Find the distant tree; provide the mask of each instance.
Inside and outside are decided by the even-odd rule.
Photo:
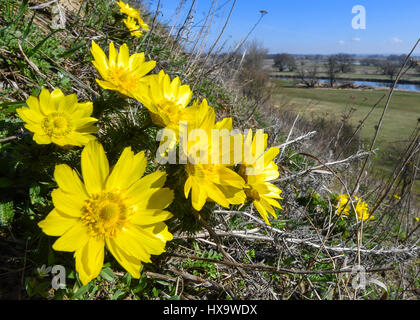
[[[253,40],[247,45],[246,50],[244,57],[243,64],[243,68],[257,70],[261,70],[263,69],[264,61],[268,53],[268,49],[264,48],[262,44],[256,40]]]
[[[296,69],[296,61],[294,57],[288,54],[284,53],[280,54],[277,54],[274,58],[274,66],[278,68],[280,72],[282,72],[286,70],[291,71],[295,71]]]
[[[377,61],[376,59],[370,58],[364,58],[359,61],[361,66],[367,66],[376,65]]]
[[[334,87],[333,86],[336,81],[336,74],[340,71],[342,70],[340,65],[339,62],[337,55],[335,56],[329,56],[327,60],[327,72],[330,85],[330,87]]]
[[[315,64],[308,65],[307,69],[304,64],[300,64],[298,68],[297,66],[297,71],[299,79],[308,87],[314,87],[318,81],[318,76],[319,70],[318,63],[313,63]]]
[[[389,76],[391,81],[395,78],[394,77],[397,73],[400,67],[400,63],[398,61],[385,59],[385,60],[380,61],[378,65],[379,68],[381,73],[385,75]]]
[[[392,82],[393,79],[394,81],[394,76],[398,73],[399,69],[404,65],[404,61],[407,59],[407,55],[403,54],[401,55],[391,55],[386,58],[379,61],[378,66],[380,70],[381,73],[389,76]],[[415,68],[419,65],[418,64],[417,60],[413,58],[410,58],[407,62],[405,66],[407,69],[411,68]]]
[[[353,68],[353,60],[352,56],[348,54],[340,53],[335,56],[336,63],[338,68],[340,72],[345,73],[351,72]]]
[[[238,78],[241,84],[243,94],[257,103],[265,103],[271,95],[271,89],[269,77],[263,69],[264,65],[264,61],[267,55],[268,50],[258,41],[254,40],[249,43],[241,56],[242,63],[238,73]]]

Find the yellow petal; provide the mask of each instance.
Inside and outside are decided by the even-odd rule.
[[[109,67],[111,68],[116,67],[117,59],[117,52],[116,50],[113,42],[112,41],[109,45]]]
[[[264,166],[267,166],[279,153],[279,148],[277,147],[271,147],[269,150],[264,153]]]
[[[271,225],[268,219],[268,215],[265,208],[264,207],[258,200],[254,200],[253,203],[255,207],[258,211],[261,216],[268,225]]]
[[[92,40],[92,43],[91,52],[94,58],[94,59],[100,68],[108,69],[108,59],[102,49]]]
[[[90,237],[85,245],[76,250],[75,254],[76,264],[76,270],[83,285],[85,285],[98,276],[102,268],[104,259],[104,241],[102,238],[94,237]]]
[[[76,217],[81,217],[81,210],[85,203],[85,199],[76,194],[72,193],[67,193],[63,191],[64,190],[60,189],[54,189],[51,194],[53,202],[55,208],[64,213],[71,216]]]
[[[47,115],[52,112],[55,111],[52,107],[51,109],[50,100],[50,94],[48,90],[44,88],[43,88],[39,96],[39,103],[41,112],[45,115]]]
[[[78,218],[73,217],[60,212],[54,208],[47,216],[46,218],[38,223],[38,225],[42,230],[46,234],[52,236],[60,236],[72,227],[78,222]]]
[[[221,190],[213,184],[209,184],[207,185],[206,186],[207,196],[222,206],[226,208],[229,208],[229,202]]]
[[[109,164],[104,150],[101,144],[95,140],[89,142],[83,150],[81,156],[81,165],[83,178],[85,185],[87,191],[89,195],[101,193],[104,187],[107,178],[109,173]]]
[[[52,246],[54,250],[59,251],[64,251],[71,252],[75,251],[85,245],[89,239],[87,227],[83,225],[79,220],[59,238],[55,242]]]
[[[164,209],[168,207],[172,202],[174,198],[174,194],[173,190],[166,188],[152,188],[137,194],[133,193],[129,194],[131,198],[127,201],[128,204],[136,206],[136,208],[140,210],[145,209],[149,210],[160,209]]]
[[[201,186],[193,185],[192,188],[192,205],[195,210],[200,211],[204,205],[207,199],[207,194],[203,187]]]
[[[92,114],[93,110],[93,103],[91,102],[86,102],[82,103],[77,103],[76,107],[73,112],[72,114],[72,118],[81,118],[88,117]]]
[[[127,44],[124,43],[124,44],[120,46],[119,50],[118,59],[118,67],[123,68],[127,66],[129,62],[129,52]]]
[[[192,186],[193,179],[192,177],[188,177],[186,181],[184,186],[184,190],[185,198],[188,199],[188,197],[190,190]]]
[[[126,189],[130,188],[132,184],[140,179],[144,172],[147,164],[147,161],[145,157],[143,152],[137,153],[135,156],[133,151],[131,151],[131,147],[126,147],[123,151],[119,159],[108,178],[106,184],[106,189],[108,190],[116,188],[122,189]]]
[[[60,101],[64,98],[64,94],[63,93],[60,89],[56,88],[58,89],[53,90],[50,95],[50,105],[53,110],[57,112],[58,108]],[[75,93],[74,96],[76,96]],[[77,101],[77,98],[76,99]]]
[[[137,258],[134,257],[128,253],[121,247],[122,243],[117,244],[118,236],[115,239],[111,238],[106,238],[105,241],[108,249],[115,258],[123,268],[129,272],[133,278],[139,278],[140,276],[141,261]]]
[[[146,249],[143,244],[140,238],[136,237],[135,233],[131,232],[132,227],[127,227],[119,233],[115,239],[115,242],[117,245],[119,247],[128,254],[142,261],[147,263],[151,262],[150,257],[150,253]]]
[[[88,198],[88,195],[84,186],[76,172],[67,165],[65,164],[60,164],[55,167],[54,177],[60,189],[67,193],[72,193],[77,194],[77,196],[83,200]]]
[[[97,79],[94,80],[103,88],[109,90],[119,90],[119,88],[112,83],[108,81],[104,81]]]
[[[51,137],[47,135],[39,134],[35,133],[33,137],[34,141],[39,144],[50,144],[52,142]]]
[[[165,224],[161,223],[162,224],[158,224],[148,227],[142,227],[132,224],[127,228],[134,238],[138,239],[148,253],[156,255],[160,255],[161,253],[165,252],[166,239],[167,237],[166,233],[165,228],[167,228]]]
[[[131,217],[130,222],[131,222],[138,225],[147,225],[154,224],[158,222],[162,222],[169,219],[173,217],[172,213],[158,209],[156,210],[139,210]]]
[[[21,107],[21,108],[16,109],[16,111],[20,118],[27,123],[40,123],[43,119],[44,118],[41,113],[31,109],[25,107]]]
[[[41,111],[40,112],[39,102],[38,98],[37,98],[33,96],[29,96],[27,100],[26,99],[26,103],[30,110],[34,111],[36,113],[40,113]],[[45,117],[45,114],[44,115]]]
[[[67,114],[71,114],[76,110],[77,106],[77,98],[76,94],[71,94],[61,98],[60,100],[55,103],[57,103],[57,107],[56,111],[61,112]]]

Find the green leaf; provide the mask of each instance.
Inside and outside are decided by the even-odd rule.
[[[38,51],[43,44],[53,35],[58,32],[61,31],[66,30],[64,29],[57,29],[53,31],[41,40],[34,48],[30,49],[28,53],[27,52],[27,57],[29,58]]]
[[[4,28],[0,30],[0,33],[2,33],[10,27],[16,24],[22,17],[26,9],[28,2],[28,0],[23,0],[18,12],[18,13],[15,20],[7,26]]]
[[[113,300],[117,300],[118,298],[124,294],[124,292],[120,289],[118,289],[113,295],[111,299]]]
[[[30,31],[34,18],[36,13],[34,12],[29,23],[28,24],[23,34],[21,39],[23,40],[21,41],[24,41],[28,35]]]
[[[26,102],[24,101],[19,101],[15,102],[6,102],[0,103],[0,109],[2,112],[3,113],[14,113],[18,107],[20,107],[26,105]]]
[[[102,278],[108,281],[112,282],[114,281],[116,277],[113,271],[108,267],[101,269],[100,275]]]
[[[84,286],[80,287],[72,297],[73,299],[77,299],[81,297],[87,292],[88,292],[91,286],[91,282],[89,283]]]
[[[32,205],[39,204],[43,204],[44,202],[43,198],[40,195],[41,191],[41,187],[38,185],[34,184],[30,187],[29,192],[30,200]]]
[[[14,206],[13,201],[9,201],[11,202],[1,203],[0,204],[0,226],[1,226],[5,227],[10,225],[12,223],[14,216],[15,212],[14,211]]]
[[[76,51],[86,46],[86,43],[84,42],[70,49],[63,53],[58,56],[59,58],[63,58],[68,56],[75,52]]]

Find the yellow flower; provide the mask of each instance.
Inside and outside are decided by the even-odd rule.
[[[252,200],[255,207],[258,211],[265,222],[269,225],[268,214],[269,213],[275,218],[277,218],[275,211],[273,207],[282,208],[278,201],[275,199],[281,199],[280,194],[282,190],[269,182],[276,179],[279,177],[278,167],[273,160],[278,155],[279,151],[279,147],[273,147],[264,152],[267,147],[267,141],[268,135],[264,134],[262,153],[258,153],[257,142],[257,133],[252,140],[252,130],[249,130],[244,142],[244,153],[246,148],[250,149],[252,158],[248,159],[244,156],[243,162],[240,166],[239,173],[246,181],[246,187],[245,191],[248,198]],[[258,162],[259,159],[261,163]]]
[[[158,255],[165,251],[166,242],[174,238],[163,221],[172,217],[171,213],[163,210],[173,201],[173,191],[163,187],[167,173],[158,171],[143,177],[147,162],[143,151],[134,155],[130,147],[125,148],[113,169],[109,173],[109,164],[102,145],[95,140],[89,143],[84,149],[81,156],[82,182],[76,172],[64,164],[55,167],[54,177],[59,187],[51,192],[54,208],[39,225],[46,235],[60,236],[53,245],[53,249],[59,251],[75,252],[76,269],[83,284],[86,284],[100,274],[104,259],[104,245],[118,261],[135,279],[140,277],[141,262],[151,262],[150,255]]]
[[[92,40],[92,45],[91,52],[94,58],[92,62],[104,80],[95,79],[102,88],[117,91],[124,95],[134,98],[134,94],[139,88],[144,81],[148,81],[145,75],[151,71],[156,66],[156,61],[151,60],[146,62],[144,53],[134,53],[133,55],[129,56],[128,46],[124,43],[120,48],[119,53],[115,48],[113,42],[110,43],[109,48],[109,60],[100,47]]]
[[[78,103],[76,94],[73,94],[65,96],[60,89],[54,89],[51,93],[46,89],[42,89],[38,99],[31,95],[26,101],[27,107],[23,107],[16,110],[17,114],[26,123],[25,128],[34,133],[33,139],[39,144],[47,144],[54,143],[60,146],[70,145],[81,146],[96,138],[91,134],[97,132],[98,128],[93,125],[98,120],[90,116],[93,110],[93,106],[92,102]]]
[[[350,213],[350,205],[349,196],[346,194],[342,194],[338,196],[336,200],[337,201],[336,212],[337,215],[349,215]]]
[[[123,21],[132,36],[139,37],[143,36],[143,31],[142,33],[141,28],[137,23],[137,21],[133,18],[129,16],[127,19],[123,19]]]
[[[418,222],[420,222],[420,218],[419,217],[415,217],[415,220]]]
[[[398,200],[401,200],[401,197],[398,195],[394,195],[393,197]]]
[[[161,70],[158,75],[152,75],[148,77],[148,81],[141,90],[137,91],[136,99],[140,101],[149,111],[154,123],[162,127],[169,127],[178,132],[179,121],[182,120],[189,121],[185,116],[185,109],[191,100],[192,92],[188,85],[181,85],[179,77],[175,77],[172,82],[168,74]]]
[[[374,220],[374,216],[369,213],[368,211],[368,207],[366,203],[356,196],[353,197],[358,201],[355,208],[357,217],[358,220],[362,220],[365,221],[369,219],[370,220]]]
[[[129,4],[125,3],[122,1],[118,1],[117,3],[120,7],[120,12],[127,15],[129,17],[133,19],[136,19],[138,24],[139,24],[139,27],[147,31],[149,30],[149,26],[145,23],[144,22],[141,17],[140,14],[139,10],[136,9],[131,7],[130,6]]]
[[[243,190],[245,183],[243,179],[235,172],[229,168],[230,164],[223,164],[218,161],[212,162],[213,152],[216,152],[216,148],[211,146],[211,129],[227,130],[229,133],[232,129],[232,118],[227,118],[215,123],[215,113],[212,107],[208,106],[207,101],[203,100],[201,104],[195,103],[191,111],[190,123],[188,121],[188,135],[195,129],[200,129],[206,133],[208,139],[200,139],[199,141],[192,139],[182,146],[188,158],[185,168],[188,177],[185,183],[184,188],[185,197],[188,198],[191,190],[192,207],[199,212],[207,201],[213,201],[224,207],[228,208],[230,204],[242,204],[246,200],[246,196]],[[203,154],[197,151],[197,148],[203,150]],[[230,149],[226,151],[230,153]],[[218,151],[221,151],[219,146]]]
[[[352,205],[348,194],[342,194],[337,197],[337,202],[336,211],[337,215],[343,214],[347,216],[355,212],[357,220],[361,220],[365,221],[369,219],[370,220],[374,220],[374,216],[368,212],[368,207],[367,203],[363,201],[358,196],[353,196],[355,201],[358,201],[354,206],[354,200]]]

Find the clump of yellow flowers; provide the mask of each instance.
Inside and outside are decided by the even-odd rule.
[[[348,216],[354,213],[358,221],[374,220],[376,218],[369,212],[367,203],[358,197],[353,195],[354,200],[351,199],[348,194],[340,194],[336,199],[337,204],[336,207],[336,214],[342,216],[340,215]]]
[[[130,5],[122,1],[118,1],[117,3],[120,7],[120,12],[127,15],[127,19],[123,19],[123,21],[132,36],[139,37],[143,36],[143,31],[149,31],[149,27],[143,20],[140,15],[140,13],[137,9],[130,7]]]
[[[39,97],[30,96],[26,102],[27,106],[17,110],[27,129],[34,133],[33,139],[39,144],[53,143],[61,147],[72,146],[83,147],[81,154],[81,175],[74,169],[65,164],[55,166],[54,177],[58,187],[51,192],[54,208],[38,225],[47,235],[59,237],[53,245],[53,250],[73,252],[80,281],[85,284],[98,276],[103,265],[106,248],[122,266],[135,278],[140,278],[140,269],[143,262],[151,262],[150,257],[165,252],[166,243],[173,238],[165,222],[174,215],[166,210],[174,200],[174,192],[165,186],[167,174],[161,170],[144,175],[148,162],[145,151],[134,153],[129,146],[124,149],[115,165],[111,168],[104,148],[96,139],[98,119],[91,117],[93,110],[92,102],[78,102],[75,94],[65,95],[59,88],[50,92],[46,89],[42,89]],[[122,44],[117,50],[113,42],[109,42],[108,57],[96,42],[91,41],[92,62],[101,78],[95,80],[103,89],[112,90],[126,97],[135,99],[147,109],[154,124],[172,131],[173,135],[162,141],[168,143],[162,155],[178,148],[185,158],[180,171],[183,176],[183,194],[191,203],[191,210],[201,211],[207,202],[214,202],[228,209],[232,205],[243,205],[249,200],[267,224],[270,224],[269,215],[277,219],[275,208],[282,209],[279,201],[282,190],[272,183],[280,176],[275,160],[280,148],[267,148],[268,135],[259,130],[254,134],[251,129],[245,134],[233,131],[233,118],[226,118],[216,121],[216,112],[206,99],[191,101],[193,94],[189,85],[182,84],[178,77],[172,78],[162,70],[157,74],[148,74],[156,67],[156,61],[146,61],[145,52],[129,54],[128,44]],[[119,0],[120,11],[127,15],[126,24],[131,29],[134,25],[148,31],[148,27],[141,18],[139,11]],[[363,220],[367,213],[367,205],[359,200],[356,206],[356,212]],[[351,212],[346,204],[343,214]],[[224,133],[214,139],[214,132]],[[339,207],[345,204],[340,200]]]

